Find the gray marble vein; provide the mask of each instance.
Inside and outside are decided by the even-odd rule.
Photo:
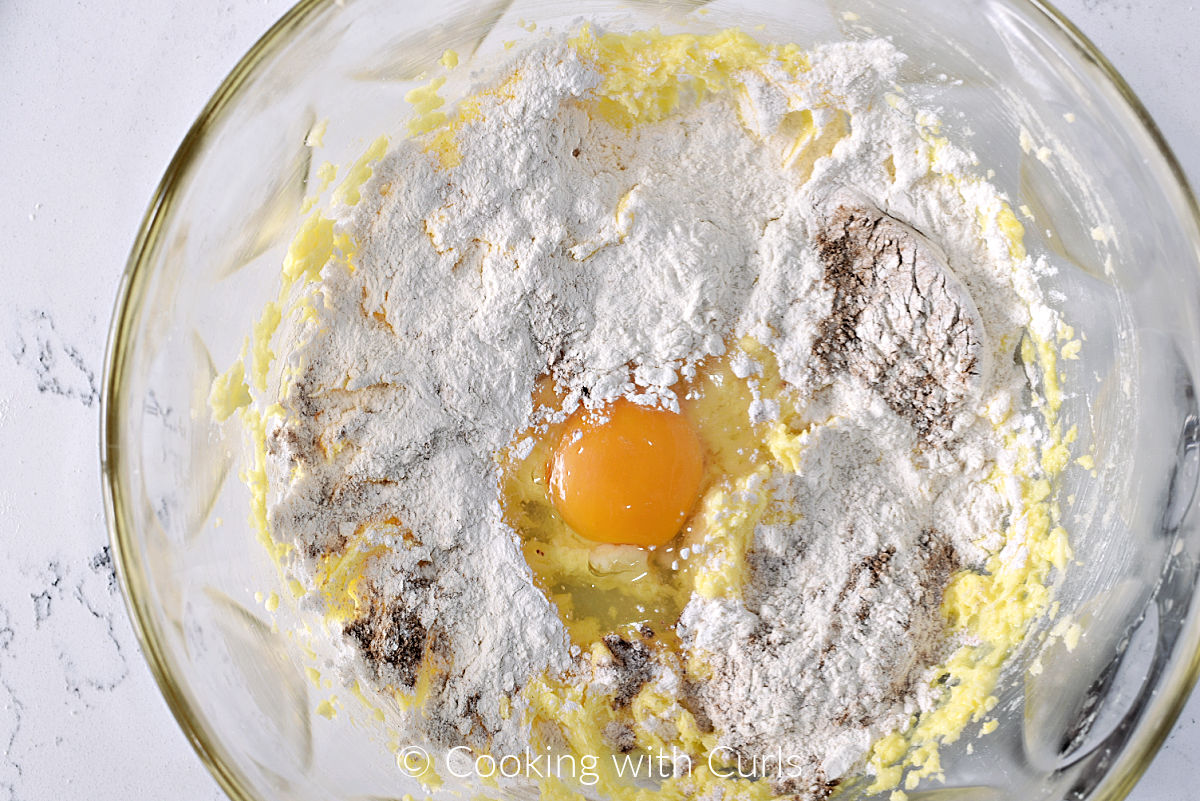
[[[86,407],[93,407],[99,400],[97,371],[87,363],[78,348],[64,340],[57,330],[50,313],[44,309],[17,315],[17,324],[8,344],[9,352],[17,364],[27,369],[32,375],[38,392],[76,400]]]

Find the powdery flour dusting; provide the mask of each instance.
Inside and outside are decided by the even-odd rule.
[[[333,262],[320,273],[317,302],[284,319],[278,397],[285,411],[268,424],[269,526],[276,539],[296,545],[289,568],[309,590],[308,604],[326,612],[320,572],[330,557],[365,553],[354,612],[339,622],[347,674],[409,693],[430,679],[423,710],[407,720],[435,744],[514,754],[536,739],[522,692],[534,679],[656,693],[681,705],[730,752],[755,758],[781,751],[802,761],[806,778],[777,781],[776,789],[815,798],[863,763],[870,745],[937,701],[929,672],[956,647],[938,611],[947,580],[998,548],[1002,521],[1021,501],[984,481],[994,468],[1037,439],[1041,420],[1021,405],[1027,377],[1011,356],[1035,310],[1046,320],[1031,263],[993,223],[1002,200],[986,182],[954,180],[972,171],[970,156],[928,135],[897,102],[886,102],[902,58],[886,41],[820,46],[799,74],[770,59],[735,73],[736,88],[682,103],[664,118],[627,127],[606,122],[589,104],[604,85],[604,71],[563,38],[548,38],[522,52],[502,78],[483,83],[472,122],[456,130],[457,163],[446,168],[422,137],[400,141],[377,163],[356,204],[332,208],[335,229],[354,241],[353,271]],[[757,391],[765,370],[777,371],[785,389],[776,396],[757,395],[745,425],[773,426],[789,442],[736,489],[758,515],[745,557],[745,583],[729,593],[691,596],[676,627],[682,656],[670,659],[642,640],[608,639],[605,659],[571,641],[563,620],[523,558],[520,533],[505,523],[498,456],[528,427],[624,397],[677,410],[676,388],[719,357]],[[549,375],[561,392],[558,408],[535,407],[537,381]],[[746,337],[766,347],[777,363],[768,367],[739,350]],[[638,743],[638,731],[618,728],[605,735],[616,751]],[[798,118],[813,132],[798,148]]]

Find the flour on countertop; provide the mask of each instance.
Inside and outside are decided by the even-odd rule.
[[[908,116],[884,101],[903,58],[885,41],[817,47],[802,79],[769,68],[742,76],[745,93],[711,96],[659,122],[622,130],[592,118],[580,102],[600,84],[600,75],[560,39],[547,39],[518,57],[507,99],[482,94],[480,120],[459,132],[460,165],[445,171],[417,140],[400,141],[376,167],[356,206],[336,209],[337,227],[357,242],[353,270],[323,270],[315,317],[288,319],[280,336],[293,346],[280,395],[287,414],[268,428],[271,530],[298,548],[291,568],[309,588],[323,557],[382,544],[386,554],[369,560],[360,590],[364,611],[342,628],[351,672],[411,692],[424,666],[437,666],[424,711],[412,720],[435,743],[517,754],[529,739],[518,692],[536,676],[587,673],[556,609],[534,581],[515,532],[503,521],[496,456],[541,414],[532,401],[538,377],[552,376],[566,398],[558,414],[624,397],[675,408],[674,385],[746,335],[768,347],[803,418],[786,423],[809,428],[798,471],[776,467],[757,490],[770,498],[749,554],[749,579],[740,599],[693,597],[678,625],[683,644],[713,665],[711,679],[687,690],[689,701],[731,749],[753,755],[784,747],[831,782],[858,765],[870,743],[930,704],[926,672],[950,649],[937,610],[950,571],[980,561],[1010,501],[980,485],[1005,448],[981,409],[1018,398],[1025,377],[1010,353],[1039,298],[1028,264],[1012,257],[1000,233],[979,230],[979,210],[1001,203],[991,187],[957,191],[931,172],[931,145]],[[612,681],[627,696],[646,683],[683,693],[678,675],[648,663],[635,642],[608,644],[617,662],[636,666]],[[795,108],[808,108],[831,139],[815,161],[790,156],[781,128]],[[737,350],[729,355],[738,378],[757,377],[764,366]],[[779,419],[779,399],[756,398],[753,423]],[[964,171],[970,157],[946,145],[936,158]],[[389,522],[391,534],[356,544],[365,524]],[[817,786],[784,788],[819,796]]]

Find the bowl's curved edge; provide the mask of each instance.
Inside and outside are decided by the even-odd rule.
[[[1193,599],[1193,607],[1189,614],[1190,620],[1181,633],[1191,641],[1183,644],[1191,653],[1179,652],[1177,657],[1186,661],[1168,677],[1170,684],[1152,698],[1127,745],[1118,753],[1116,761],[1096,788],[1092,801],[1123,801],[1148,769],[1184,708],[1200,676],[1200,610]],[[1090,61],[1102,72],[1140,122],[1172,177],[1185,213],[1179,220],[1181,224],[1191,223],[1190,235],[1196,264],[1200,265],[1200,203],[1180,162],[1153,117],[1121,73],[1084,33],[1048,0],[1021,0],[1060,31],[1081,55]],[[1192,355],[1200,364],[1200,347]],[[1146,734],[1139,739],[1137,732],[1147,728]]]
[[[1086,57],[1101,70],[1117,90],[1123,100],[1137,116],[1175,179],[1185,204],[1190,212],[1197,255],[1200,261],[1200,203],[1180,162],[1153,117],[1121,73],[1101,51],[1096,44],[1048,0],[1017,0],[1027,4],[1064,33],[1078,51]]]
[[[276,51],[298,27],[330,0],[300,0],[257,40],[226,76],[190,128],[168,166],[152,198],[139,229],[118,286],[106,347],[100,402],[100,468],[105,517],[116,570],[131,621],[146,662],[168,706],[193,748],[223,791],[234,801],[259,801],[247,781],[220,750],[202,721],[201,713],[174,680],[150,610],[133,587],[142,570],[130,540],[121,533],[129,518],[128,499],[124,497],[116,474],[118,458],[120,377],[133,315],[133,302],[138,301],[143,263],[156,249],[159,232],[172,206],[175,192],[190,168],[209,127],[235,97],[261,61]]]

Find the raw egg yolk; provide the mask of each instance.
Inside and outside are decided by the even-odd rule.
[[[567,525],[580,535],[595,542],[649,547],[666,544],[678,533],[698,498],[703,475],[704,454],[699,435],[688,419],[680,414],[619,399],[601,412],[578,411],[568,420],[550,463],[549,485],[554,505]]]

